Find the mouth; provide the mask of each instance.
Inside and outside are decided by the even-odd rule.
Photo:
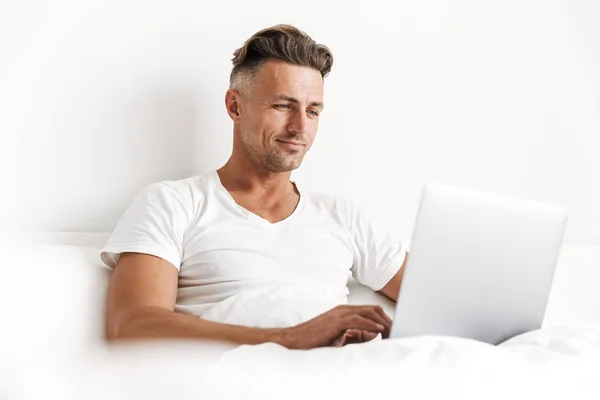
[[[276,141],[279,142],[280,146],[281,146],[287,149],[292,149],[292,150],[301,148],[305,145],[301,144],[303,143],[290,141],[285,141],[277,139]]]

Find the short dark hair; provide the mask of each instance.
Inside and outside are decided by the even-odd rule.
[[[241,48],[235,50],[233,60],[233,67],[230,77],[230,88],[236,88],[243,81],[253,79],[260,68],[265,62],[271,59],[279,59],[292,64],[309,67],[319,71],[324,79],[329,73],[333,63],[333,57],[329,48],[322,44],[318,44],[308,35],[294,26],[281,24],[257,32],[247,40]]]

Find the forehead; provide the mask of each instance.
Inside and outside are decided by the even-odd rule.
[[[260,69],[256,77],[255,86],[255,94],[259,94],[262,97],[279,95],[283,94],[305,100],[309,102],[316,101],[322,102],[323,92],[323,79],[320,72],[312,68],[301,66],[291,64],[281,60],[268,60]]]

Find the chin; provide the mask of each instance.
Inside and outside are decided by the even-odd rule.
[[[300,162],[299,164],[277,165],[271,165],[267,167],[267,168],[273,172],[281,173],[285,172],[289,172],[294,170],[298,168],[300,166]]]
[[[291,161],[291,162],[285,159],[277,158],[276,159],[268,157],[263,164],[267,167],[266,168],[273,172],[279,172],[277,173],[285,172],[289,172],[299,168],[302,162],[302,159],[298,160]]]
[[[286,172],[290,172],[298,168],[299,166],[300,165],[296,166],[295,165],[293,166],[284,166],[277,168],[271,168],[269,169],[273,172],[283,173]]]

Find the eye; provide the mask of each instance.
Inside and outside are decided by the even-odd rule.
[[[287,104],[275,104],[274,106],[275,108],[284,109],[288,109],[291,107]]]
[[[318,112],[315,110],[310,110],[309,113],[314,116],[317,117],[319,116],[319,112]]]

